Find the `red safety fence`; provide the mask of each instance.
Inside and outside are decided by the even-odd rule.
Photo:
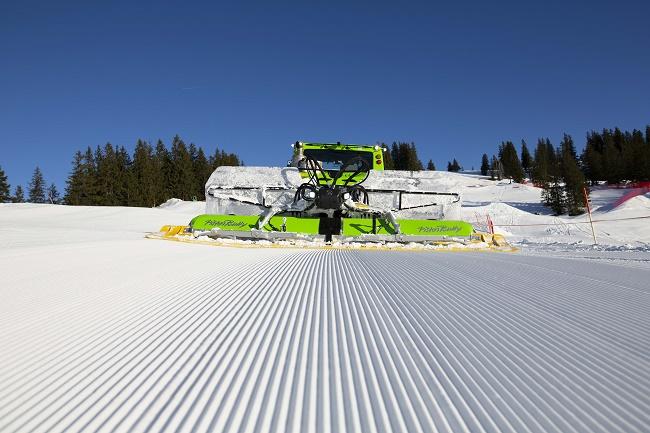
[[[574,222],[562,222],[561,224],[555,223],[545,223],[523,224],[505,224],[493,223],[493,226],[502,227],[514,227],[537,226],[544,226],[565,225],[590,224],[590,221],[578,221]],[[611,222],[631,220],[646,219],[650,219],[650,215],[646,215],[648,216],[630,217],[614,219],[607,219],[593,220],[592,223],[601,222]]]
[[[650,192],[650,182],[638,182],[637,185],[639,185],[629,192],[618,199],[612,206],[612,208],[615,208],[634,197],[645,194]]]
[[[626,189],[639,188],[650,187],[650,181],[634,181],[636,182],[621,183],[617,184],[611,183],[613,184],[606,184],[607,188],[616,189]]]

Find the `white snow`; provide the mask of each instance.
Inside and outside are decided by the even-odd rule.
[[[480,175],[432,171],[413,172],[403,171],[385,171],[380,173],[372,171],[364,186],[369,188],[386,189],[417,190],[461,193],[462,207],[459,211],[447,203],[452,197],[437,196],[434,200],[443,205],[448,219],[460,218],[473,224],[479,229],[487,231],[487,216],[494,222],[496,232],[506,234],[512,242],[530,245],[534,243],[593,244],[593,237],[587,214],[574,217],[552,215],[550,210],[540,203],[541,190],[531,185],[513,183],[508,180],[494,181]],[[650,246],[650,218],[634,219],[628,218],[650,217],[650,194],[638,196],[612,210],[613,203],[630,190],[597,187],[590,196],[597,242],[606,245],[619,245]],[[302,182],[296,168],[264,167],[221,167],[212,174],[206,185],[208,189],[214,184],[228,188],[252,188],[258,186],[294,188]],[[260,208],[246,204],[239,204],[226,198],[234,194],[227,191],[216,192],[208,206],[208,213],[259,214]],[[293,199],[293,193],[286,195],[269,189],[266,193],[268,203],[282,203]],[[437,217],[441,209],[425,209],[405,212],[404,218],[427,218],[427,211]],[[254,202],[262,202],[257,190],[238,190],[236,195],[242,199]],[[409,206],[432,201],[431,197],[411,195],[404,198]],[[383,196],[379,193],[374,199],[381,201],[382,207],[391,206],[393,195]]]
[[[205,203],[173,200],[156,209],[0,204],[0,432],[126,431],[351,432],[399,431],[642,432],[650,425],[650,224],[644,219],[596,223],[600,246],[591,246],[589,226],[566,226],[585,217],[554,217],[536,204],[540,190],[528,186],[500,184],[475,176],[444,174],[439,179],[464,194],[464,213],[470,222],[488,212],[500,231],[509,232],[521,249],[520,253],[497,253],[355,249],[215,247],[144,239],[144,234],[166,224],[185,224],[204,209]],[[593,193],[594,219],[615,219],[650,215],[650,197],[641,195],[612,210],[607,206],[625,191],[598,190]],[[512,224],[555,223],[550,226],[502,227]]]
[[[283,208],[293,203],[298,186],[304,182],[297,167],[234,167],[222,166],[215,170],[206,183],[205,188],[208,214],[258,215],[265,209],[262,205]],[[456,195],[446,193],[455,193],[449,189],[449,177],[445,172],[422,171],[418,172],[389,170],[391,171],[370,171],[367,179],[363,182],[373,206],[383,209],[393,209],[396,218],[427,219],[460,219],[460,203]],[[429,192],[432,194],[420,194],[416,192]],[[402,193],[394,194],[395,189]]]

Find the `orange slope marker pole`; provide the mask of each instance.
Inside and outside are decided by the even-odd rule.
[[[594,241],[594,245],[597,245],[597,242],[594,227],[591,213],[591,209],[589,199],[586,188],[587,187],[583,186],[583,191],[588,212],[589,220],[591,226],[592,234]]]

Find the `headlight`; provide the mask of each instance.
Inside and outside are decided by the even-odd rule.
[[[346,192],[342,195],[342,196],[344,200],[346,200],[350,199],[350,193]]]

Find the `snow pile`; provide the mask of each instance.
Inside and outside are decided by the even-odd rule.
[[[172,208],[181,204],[184,203],[183,200],[176,198],[173,198],[169,199],[164,203],[157,207],[164,209]]]
[[[259,215],[266,207],[285,208],[294,202],[297,188],[307,180],[302,178],[298,169],[293,167],[233,167],[221,166],[213,172],[205,186],[206,196],[206,213],[213,214],[248,215]],[[439,172],[379,171],[370,171],[363,185],[367,190],[370,202],[382,209],[401,209],[395,212],[397,218],[426,219],[460,219],[460,203],[458,195],[452,194],[462,176],[456,175],[456,180],[450,180],[450,176]],[[401,191],[400,195],[393,194],[393,190]],[[433,194],[419,194],[419,192],[429,192]]]
[[[157,208],[175,212],[180,212],[185,213],[190,212],[195,214],[193,215],[204,213],[205,209],[205,201],[184,201],[180,199],[176,198],[171,198]]]
[[[262,184],[268,187],[282,187],[297,188],[303,181],[297,168],[291,167],[241,167],[221,166],[214,171],[206,183],[205,187],[207,192],[212,185],[217,185],[221,188],[255,188]]]

